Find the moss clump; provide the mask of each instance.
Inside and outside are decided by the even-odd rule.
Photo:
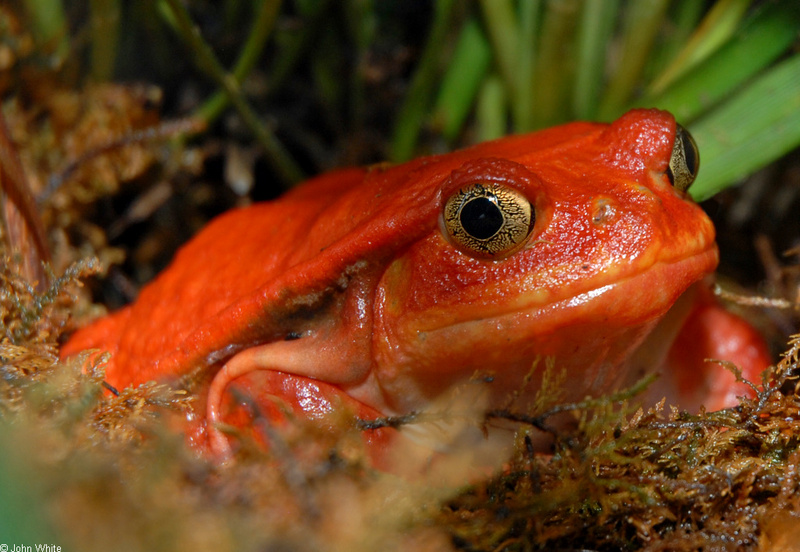
[[[96,267],[92,262],[75,265],[41,294],[23,283],[7,263],[0,274],[6,285],[0,300],[3,317],[0,441],[5,452],[0,463],[3,515],[19,543],[47,540],[88,550],[113,548],[133,550],[212,549],[372,550],[389,549],[542,550],[580,548],[599,550],[753,550],[781,540],[800,512],[799,439],[800,402],[795,393],[800,337],[793,338],[780,363],[766,374],[757,395],[732,409],[693,416],[660,405],[646,410],[628,408],[625,394],[575,405],[546,405],[547,411],[533,420],[512,412],[492,413],[492,424],[501,416],[518,424],[513,457],[499,472],[463,488],[431,485],[369,470],[354,426],[344,424],[338,440],[301,421],[286,446],[269,452],[250,446],[230,465],[217,465],[188,447],[176,421],[186,413],[192,398],[163,385],[148,384],[113,395],[103,390],[102,357],[59,362],[55,353],[66,315],[74,305],[73,285]],[[574,429],[554,431],[555,446],[553,454],[535,453],[531,444],[551,413],[574,415]]]
[[[447,503],[439,519],[452,530],[456,542],[468,550],[542,550],[584,548],[595,550],[732,550],[757,549],[762,535],[771,525],[800,514],[797,494],[800,487],[796,466],[800,456],[800,401],[793,389],[797,379],[800,336],[793,337],[780,363],[764,375],[763,388],[751,399],[743,399],[736,408],[692,416],[673,408],[665,412],[663,404],[629,414],[612,401],[601,402],[593,412],[579,412],[578,431],[558,436],[554,455],[535,454],[527,447],[529,430],[521,430],[517,450],[508,471]]]

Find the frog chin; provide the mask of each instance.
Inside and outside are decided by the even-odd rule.
[[[556,371],[563,372],[570,382],[564,400],[582,400],[585,396],[605,393],[630,381],[626,362],[668,310],[691,285],[713,270],[717,262],[717,249],[713,247],[675,262],[657,262],[645,270],[614,282],[592,286],[591,282],[564,299],[543,305],[537,295],[526,305],[524,296],[500,311],[489,306],[473,306],[471,319],[437,327],[412,326],[388,328],[383,328],[390,343],[386,349],[377,376],[384,394],[395,398],[390,410],[401,412],[421,408],[434,397],[451,387],[476,376],[491,383],[495,404],[506,404],[510,395],[520,398],[520,387],[525,381],[532,396],[540,388],[546,364],[552,364]]]

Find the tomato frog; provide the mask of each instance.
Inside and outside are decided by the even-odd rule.
[[[546,359],[566,376],[563,400],[576,401],[627,386],[651,369],[661,372],[651,397],[665,396],[684,407],[716,409],[729,406],[749,390],[724,368],[702,361],[708,357],[732,361],[754,382],[770,360],[763,342],[748,324],[717,306],[703,280],[715,270],[718,260],[713,224],[687,194],[700,163],[692,137],[665,111],[634,109],[610,124],[576,122],[526,135],[507,137],[443,155],[425,157],[402,164],[340,170],[312,179],[276,200],[228,212],[217,218],[179,251],[172,263],[128,306],[78,331],[63,347],[64,357],[92,348],[111,352],[105,375],[110,385],[121,388],[153,380],[181,382],[187,374],[201,373],[198,412],[212,452],[229,457],[236,443],[219,429],[219,423],[246,424],[233,406],[244,397],[263,410],[274,409],[275,396],[309,419],[322,418],[334,408],[348,408],[358,417],[368,419],[421,411],[454,386],[478,379],[488,391],[487,408],[502,406],[516,393],[515,406],[524,409],[540,387]]]

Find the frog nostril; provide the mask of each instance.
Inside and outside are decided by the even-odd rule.
[[[610,223],[615,217],[616,213],[616,209],[611,199],[603,197],[592,199],[590,210],[590,214],[592,225],[599,226]]]

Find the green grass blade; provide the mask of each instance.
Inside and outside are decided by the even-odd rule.
[[[611,39],[619,6],[619,0],[586,0],[581,11],[577,36],[576,76],[572,99],[573,105],[572,110],[577,119],[591,119],[596,116],[597,106],[604,77],[605,65],[607,54],[607,46]]]
[[[574,37],[577,24],[578,2],[571,0],[550,1],[546,5],[546,9],[543,15],[536,64],[535,80],[533,84],[533,96],[537,99],[534,113],[533,128],[541,128],[562,122],[568,118],[567,112],[574,73]],[[532,127],[515,129],[519,131],[532,130]]]
[[[507,133],[508,107],[505,87],[502,79],[497,75],[490,75],[484,82],[479,94],[476,112],[476,124],[478,141],[491,140],[503,136]]]
[[[91,34],[91,78],[96,82],[105,82],[113,78],[114,66],[118,48],[120,16],[120,6],[118,0],[90,0],[91,12],[90,28]]]
[[[324,106],[321,116],[330,128],[358,128],[359,122],[363,116],[363,80],[359,71],[352,71],[347,80],[342,79],[342,68],[349,53],[344,51],[346,44],[342,37],[341,30],[331,26],[320,26],[317,33],[313,55],[309,56],[310,68],[315,94],[319,102]],[[353,121],[348,125],[343,116],[348,111],[343,108],[349,103],[351,107],[348,114]]]
[[[455,0],[442,0],[435,3],[435,13],[430,32],[424,51],[396,120],[391,143],[390,159],[395,162],[401,162],[407,160],[413,155],[418,135],[427,112],[429,104],[436,82],[436,76],[444,43],[450,27],[452,10]]]
[[[512,99],[511,108],[514,124],[514,128],[518,131],[525,131],[533,129],[536,97],[533,84],[539,25],[539,13],[541,9],[541,0],[522,0],[520,4],[519,25],[519,43],[517,48],[518,52],[516,63],[516,77]]]
[[[277,49],[276,56],[269,70],[268,80],[271,92],[279,89],[294,69],[303,55],[318,33],[321,22],[328,9],[329,0],[319,0],[312,2],[295,2],[304,24],[298,28],[278,28],[275,32],[275,45]]]
[[[262,0],[254,7],[256,11],[253,25],[243,46],[239,57],[235,64],[232,73],[237,82],[241,82],[251,71],[260,57],[267,40],[271,34],[281,2],[277,0]],[[208,122],[215,120],[229,104],[229,96],[224,90],[220,90],[205,102],[198,111],[199,115]]]
[[[740,93],[691,126],[691,131],[700,149],[702,161],[698,179],[691,189],[692,196],[700,202],[781,156],[800,144],[800,53],[771,69]]]
[[[267,155],[267,160],[285,183],[294,183],[303,179],[303,172],[275,134],[263,124],[244,96],[237,80],[226,71],[211,48],[205,40],[183,4],[178,0],[165,0],[163,6],[170,15],[172,24],[195,56],[197,65],[224,90],[245,124],[255,136]]]
[[[29,26],[40,50],[48,56],[53,56],[52,65],[58,67],[64,62],[70,51],[70,35],[64,7],[62,0],[27,0],[23,4],[27,17],[26,22]]]
[[[690,69],[705,59],[733,35],[752,0],[719,0],[708,13],[682,50],[654,82],[651,87],[652,94],[659,93]]]
[[[510,92],[515,88],[517,80],[516,75],[519,40],[519,32],[515,10],[511,0],[481,0],[480,4],[483,12],[483,18],[493,50],[495,60],[500,73],[507,88]]]
[[[454,54],[445,73],[433,112],[433,119],[447,141],[452,142],[461,131],[466,120],[475,103],[479,88],[488,71],[491,61],[491,48],[476,19],[470,19],[465,24],[456,43]]]
[[[609,120],[618,116],[628,102],[640,78],[653,46],[658,29],[663,23],[664,15],[668,6],[668,0],[638,0],[627,5],[624,30],[621,45],[622,54],[600,103],[598,114],[600,120]]]
[[[369,103],[366,92],[364,68],[368,65],[369,50],[377,35],[378,24],[374,2],[370,0],[349,0],[339,5],[344,5],[345,18],[348,38],[355,47],[354,59],[356,69],[351,71],[345,91],[349,106],[350,129],[361,129],[365,123]],[[337,63],[336,67],[343,67],[342,63]],[[346,52],[342,51],[343,57]]]
[[[793,1],[769,5],[756,13],[728,43],[661,94],[645,98],[640,105],[654,106],[671,111],[681,123],[688,123],[729,94],[780,56],[795,41],[800,23],[800,5]]]
[[[669,24],[662,30],[662,36],[657,49],[653,51],[651,58],[648,64],[648,69],[652,70],[651,76],[661,74],[669,64],[684,49],[687,42],[698,26],[700,21],[707,10],[705,4],[696,0],[676,0],[671,3]]]

